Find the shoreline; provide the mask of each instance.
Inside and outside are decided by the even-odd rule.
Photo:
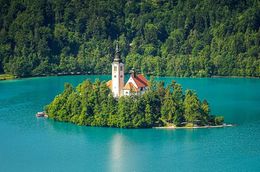
[[[237,125],[235,124],[228,124],[224,123],[220,125],[215,125],[199,126],[195,126],[191,127],[189,126],[177,127],[173,125],[160,127],[156,127],[142,128],[120,128],[123,129],[150,129],[148,128],[153,129],[165,129],[169,130],[170,128],[170,130],[175,129],[203,129],[216,128],[220,128],[233,127]],[[36,115],[37,118],[41,118],[54,120],[53,118],[49,118],[49,116],[44,112],[45,113],[38,112]],[[100,126],[95,126],[83,125],[81,126],[96,127],[113,128],[119,128],[121,127],[116,127]],[[64,122],[68,123],[67,122],[75,125],[79,125],[68,121],[59,121],[58,119],[58,122]],[[41,113],[40,115],[38,114]]]
[[[99,126],[83,125],[79,125],[75,123],[67,121],[63,121],[52,119],[54,118],[49,118],[48,115],[47,116],[35,117],[38,119],[42,118],[43,119],[47,119],[55,121],[55,122],[66,123],[78,126],[94,128],[108,128],[121,129],[128,130],[145,129],[167,130],[184,129],[202,129],[219,128],[234,127],[237,125],[235,124],[227,124],[212,126],[202,126],[186,127],[180,127],[170,126],[158,127],[138,128],[125,128],[117,127],[103,126]]]
[[[160,127],[153,127],[151,128],[158,129],[201,129],[216,128],[222,128],[229,127],[233,127],[236,125],[232,124],[221,124],[223,125],[209,126],[201,126],[187,127],[183,126],[183,127],[170,126]]]
[[[56,74],[40,75],[30,76],[22,77],[18,77],[14,75],[8,74],[0,74],[0,82],[1,81],[11,80],[20,79],[35,78],[39,77],[43,77],[60,76],[71,76],[88,75],[110,75],[108,74],[104,74],[88,73],[83,73],[79,74],[75,73],[76,74]],[[260,79],[260,77],[244,76],[216,76],[202,77],[198,77],[194,76],[186,77],[174,76],[163,75],[158,77],[167,77],[184,78],[237,78],[254,79]],[[3,78],[1,78],[2,75]],[[152,75],[147,75],[150,76]],[[154,76],[156,77],[158,76]],[[6,77],[7,76],[9,77]]]

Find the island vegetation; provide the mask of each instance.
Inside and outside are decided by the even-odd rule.
[[[10,0],[0,0],[0,73],[9,73],[19,77],[58,74],[77,74],[87,73],[96,74],[110,74],[110,64],[112,60],[116,40],[119,39],[122,51],[122,58],[126,64],[126,71],[134,67],[143,73],[156,75],[193,76],[205,77],[212,76],[239,76],[260,77],[260,60],[259,56],[260,38],[259,24],[260,20],[260,0],[139,0],[131,0],[127,1],[117,0]]]
[[[51,103],[45,107],[46,112],[49,118],[59,121],[70,122],[78,125],[125,128],[143,128],[175,126],[180,127],[209,126],[215,126],[223,124],[224,120],[223,116],[214,116],[210,114],[210,108],[208,102],[205,100],[201,101],[193,90],[186,90],[185,94],[183,93],[181,85],[173,81],[173,82],[165,87],[164,82],[155,82],[152,78],[149,83],[149,88],[142,96],[123,96],[117,99],[113,97],[110,90],[106,85],[106,83],[97,80],[93,83],[87,80],[80,84],[75,88],[70,84],[66,83],[64,91],[61,94],[57,95]]]

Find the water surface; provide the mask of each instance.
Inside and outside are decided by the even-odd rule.
[[[200,97],[208,100],[211,106],[212,113],[223,115],[228,123],[236,123],[237,127],[226,128],[178,130],[134,129],[130,130],[125,129],[85,127],[43,119],[35,119],[35,113],[42,110],[43,106],[49,103],[56,95],[62,91],[65,82],[71,82],[74,86],[86,79],[94,80],[98,78],[102,80],[108,80],[110,76],[65,76],[59,77],[35,78],[5,81],[0,81],[0,171],[6,172],[13,171],[91,171],[260,171],[260,79],[228,78],[176,78],[168,77],[156,78],[163,81],[167,84],[174,80],[182,84],[185,89],[195,89]]]

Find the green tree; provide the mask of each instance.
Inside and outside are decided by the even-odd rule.
[[[173,118],[175,114],[176,110],[176,106],[174,100],[173,102],[172,96],[170,91],[170,87],[167,87],[164,99],[162,103],[161,112],[162,116],[162,120],[167,124],[168,123],[173,123]]]
[[[184,104],[183,102],[184,108],[184,115],[185,119],[188,123],[192,123],[193,124],[199,120],[201,115],[200,112],[200,102],[197,96],[193,91],[189,90],[187,90],[185,95]]]

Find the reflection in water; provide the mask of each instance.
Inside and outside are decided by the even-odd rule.
[[[111,155],[110,153],[111,157],[110,158],[111,162],[108,164],[112,167],[110,167],[110,171],[123,171],[123,161],[122,157],[123,153],[123,136],[120,134],[118,133],[114,135],[112,139],[111,148]]]

